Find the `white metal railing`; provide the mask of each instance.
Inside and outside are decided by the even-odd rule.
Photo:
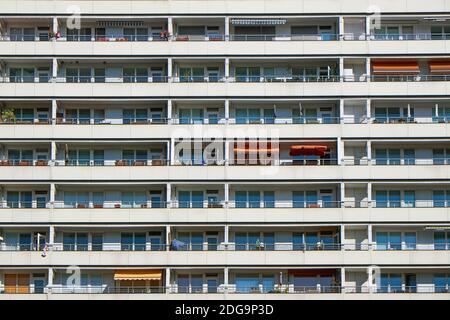
[[[349,208],[388,208],[392,209],[399,208],[450,208],[450,201],[443,199],[429,199],[417,200],[399,199],[397,200],[369,201],[365,200],[357,201],[352,200],[344,201],[305,200],[293,201],[286,200],[232,201],[223,201],[225,200],[211,201],[206,200],[198,201],[190,201],[176,200],[166,201],[162,200],[124,201],[119,200],[103,201],[56,201],[52,202],[26,201],[0,201],[0,209],[44,209],[48,208],[63,209],[157,209],[165,208],[182,209],[221,209],[225,208],[234,209],[270,209],[274,208],[315,209]]]
[[[319,241],[314,243],[295,242],[281,242],[265,243],[261,241],[253,243],[247,243],[233,242],[212,244],[207,242],[195,243],[184,243],[178,240],[170,244],[148,243],[122,243],[119,237],[116,243],[105,243],[97,244],[89,242],[85,243],[72,243],[56,242],[51,244],[47,243],[35,244],[37,243],[18,243],[14,244],[0,243],[0,251],[9,251],[14,252],[18,251],[31,252],[67,251],[86,252],[128,252],[151,251],[159,252],[162,251],[235,251],[250,251],[254,252],[263,251],[269,252],[274,251],[291,251],[295,252],[318,251],[422,251],[450,251],[450,243],[432,243],[402,242],[396,243],[392,242],[386,243],[349,243],[343,244]]]
[[[55,284],[51,286],[38,287],[32,286],[10,286],[0,285],[0,294],[45,294],[49,293],[54,294],[359,294],[446,294],[450,293],[449,287],[430,284],[418,284],[414,286],[408,286],[404,284],[381,286],[351,286],[329,285],[304,285],[288,283],[289,284],[263,284],[259,283],[251,286],[243,286],[239,284],[219,284],[215,286],[205,284],[191,285],[174,284],[167,286],[125,286],[118,287],[106,285],[61,285]]]

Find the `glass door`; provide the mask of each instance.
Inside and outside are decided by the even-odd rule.
[[[46,208],[47,200],[47,195],[36,195],[36,207],[39,208]]]
[[[216,235],[206,235],[206,237],[207,247],[208,251],[217,251],[218,247],[218,236]]]
[[[249,82],[259,82],[261,81],[260,74],[260,67],[249,67],[248,70]]]
[[[38,278],[34,278],[33,282],[34,288],[34,293],[37,294],[42,294],[44,293],[45,283],[45,279]]]
[[[207,287],[207,292],[210,293],[217,293],[218,285],[218,281],[217,277],[209,277],[206,279]]]
[[[405,249],[410,250],[415,250],[416,248],[417,237],[415,232],[405,232],[404,235]]]

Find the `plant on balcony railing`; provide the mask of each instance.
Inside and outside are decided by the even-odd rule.
[[[14,114],[14,109],[2,109],[0,117],[1,117],[1,121],[7,123],[14,123],[16,119],[15,112]]]

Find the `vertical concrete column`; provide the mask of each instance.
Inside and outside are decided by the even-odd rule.
[[[55,35],[58,32],[59,28],[58,22],[58,18],[57,17],[53,17],[52,22],[52,31]],[[56,36],[55,38],[52,39],[55,40],[56,40]]]
[[[56,161],[56,157],[57,151],[56,143],[55,141],[51,141],[51,150],[50,161],[50,165],[54,166]]]
[[[368,182],[367,187],[367,203],[368,201],[367,207],[373,207],[372,200],[372,183],[370,182]]]
[[[339,40],[341,36],[341,39],[343,39],[345,33],[344,26],[344,18],[343,16],[339,16],[338,18],[339,24],[338,37],[337,39]]]
[[[229,242],[229,227],[230,226],[226,225],[224,227],[224,241],[227,245]]]
[[[371,79],[371,58],[367,57],[366,60],[366,76],[367,81],[370,81]]]
[[[56,80],[58,73],[58,63],[57,58],[53,58],[52,61],[52,81],[56,81]]]
[[[49,268],[48,270],[48,274],[47,285],[49,292],[46,292],[48,293],[50,292],[51,294],[51,289],[53,285],[54,272],[53,268]]]
[[[225,183],[224,186],[224,197],[225,207],[229,207],[229,183]]]
[[[173,30],[173,19],[172,17],[168,17],[167,24],[168,28],[167,29],[169,36],[169,40],[173,39],[172,38],[173,35],[174,37]]]
[[[371,18],[370,16],[366,16],[365,23],[365,28],[366,40],[369,40],[371,35]]]
[[[173,118],[172,111],[173,113],[172,108],[172,101],[170,98],[167,102],[167,123],[170,124],[174,123]]]
[[[366,99],[366,115],[367,123],[370,123],[371,113],[371,101],[370,99]]]
[[[434,111],[435,117],[438,117],[439,115],[439,105],[437,102],[435,105]]]
[[[171,229],[169,225],[167,225],[165,229],[166,233],[165,231],[165,237],[166,251],[169,251],[170,249],[170,235]]]
[[[225,81],[227,82],[229,81],[230,73],[230,62],[228,57],[226,58],[225,59],[224,71],[225,75]]]
[[[345,101],[344,99],[340,99],[339,102],[339,119],[338,123],[344,123],[345,107]]]
[[[49,228],[48,242],[46,242],[52,245],[54,244],[55,232],[54,226],[52,225],[50,225]]]
[[[230,122],[229,121],[229,111],[230,103],[229,99],[226,99],[224,102],[224,115],[226,123]]]
[[[166,206],[167,208],[170,207],[171,201],[171,183],[167,183],[166,186]]]
[[[228,291],[229,281],[229,271],[228,267],[225,267],[224,270],[224,286],[225,288],[224,289],[226,293]]]
[[[341,289],[341,293],[345,293],[345,289],[346,279],[345,274],[346,276],[345,272],[345,268],[342,267],[340,271],[340,277],[341,277],[340,281]]]
[[[167,82],[173,82],[172,78],[173,76],[173,63],[172,58],[168,58],[167,61]]]
[[[371,142],[369,139],[366,143],[366,153],[368,161],[369,166],[372,162],[372,149]]]
[[[50,192],[49,197],[50,207],[53,208],[54,208],[55,204],[56,188],[54,183],[51,183],[50,186]]]
[[[51,123],[55,124],[56,122],[57,113],[57,109],[58,105],[56,99],[52,99],[51,116]]]
[[[372,225],[370,224],[368,224],[367,228],[368,236],[368,240],[369,250],[372,250],[373,244],[372,246],[373,241],[372,232]]]
[[[340,229],[340,237],[341,249],[344,250],[345,248],[345,241],[346,243],[345,236],[345,225],[343,224],[341,224]]]
[[[343,182],[341,182],[339,187],[340,195],[339,199],[340,203],[341,208],[342,207],[345,207],[345,183]]]
[[[339,74],[340,78],[339,81],[342,82],[344,81],[344,59],[345,58],[341,57],[339,59]]]
[[[340,165],[341,165],[342,161],[342,159],[344,156],[344,147],[343,142],[341,138],[342,137],[337,137],[337,164]]]
[[[170,293],[170,268],[165,268],[165,287],[166,291],[164,292],[169,293]]]
[[[228,16],[226,17],[225,18],[224,25],[225,41],[229,41],[230,39],[230,20]]]

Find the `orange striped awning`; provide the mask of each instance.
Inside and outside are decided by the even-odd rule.
[[[417,60],[376,60],[372,62],[372,73],[375,74],[416,74],[420,72],[420,69]]]
[[[162,278],[162,270],[156,269],[158,270],[151,270],[153,269],[145,270],[135,270],[131,269],[125,270],[127,269],[124,269],[120,270],[116,270],[114,276],[114,280],[161,280]]]
[[[450,60],[432,60],[428,62],[429,68],[430,73],[435,74],[450,74]]]

